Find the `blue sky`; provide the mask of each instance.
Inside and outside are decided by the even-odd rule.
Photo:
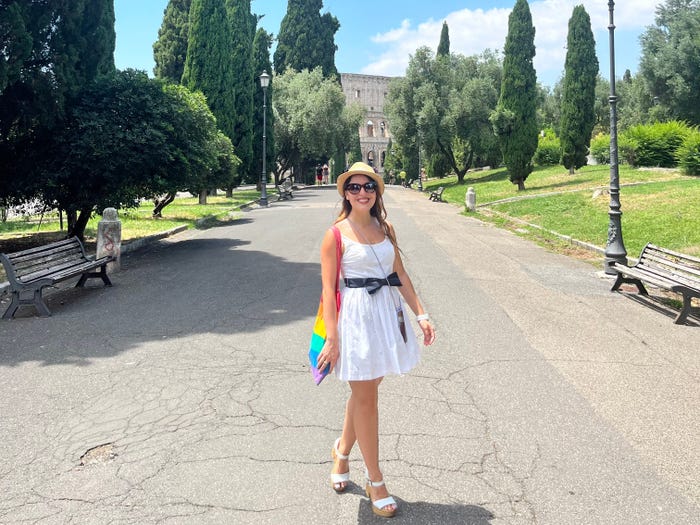
[[[322,12],[330,11],[342,25],[336,35],[336,66],[340,72],[398,76],[403,75],[410,56],[420,45],[436,49],[443,21],[447,21],[450,32],[451,51],[471,55],[490,49],[502,50],[507,32],[507,18],[516,0],[445,0],[423,1],[389,0],[324,0]],[[591,17],[602,76],[609,78],[609,12],[607,0],[529,0],[536,32],[536,49],[535,65],[540,83],[551,86],[561,77],[564,62],[568,20],[575,5],[583,4]],[[152,75],[154,63],[152,50],[168,0],[115,0],[117,42],[115,56],[118,69],[132,68],[143,69]],[[615,32],[616,76],[621,77],[626,68],[636,73],[640,57],[639,35],[654,22],[655,7],[662,2],[654,0],[629,0],[615,2]],[[260,24],[269,32],[277,34],[287,6],[286,0],[252,0],[252,12],[263,16]]]

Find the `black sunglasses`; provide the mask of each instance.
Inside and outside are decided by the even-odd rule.
[[[345,185],[345,190],[350,192],[352,194],[359,194],[363,187],[366,193],[374,193],[378,186],[376,182],[367,182],[363,184],[355,183],[349,183]]]

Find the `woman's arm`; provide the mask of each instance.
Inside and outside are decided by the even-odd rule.
[[[319,368],[324,368],[326,365],[321,366],[321,362],[330,363],[332,372],[339,357],[337,320],[335,287],[337,267],[336,240],[332,229],[328,229],[325,234],[321,246],[321,268],[323,311],[324,322],[326,330],[326,342],[318,358]]]

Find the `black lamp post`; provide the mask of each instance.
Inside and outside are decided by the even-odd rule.
[[[270,80],[270,75],[264,70],[259,78],[261,86],[263,90],[263,134],[262,163],[261,186],[261,196],[258,205],[266,207],[268,206],[267,192],[267,181],[266,158],[266,93]]]
[[[624,246],[622,232],[621,216],[619,196],[620,192],[619,180],[617,129],[617,110],[616,106],[617,100],[615,88],[614,18],[614,0],[609,0],[609,27],[610,73],[610,94],[609,98],[610,108],[610,176],[609,191],[610,195],[608,235],[605,256],[604,269],[606,274],[617,274],[612,266],[613,262],[627,264],[627,253]]]

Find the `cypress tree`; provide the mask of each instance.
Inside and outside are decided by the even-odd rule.
[[[334,42],[334,36],[340,26],[338,20],[329,13],[319,15],[323,5],[322,0],[288,0],[288,5],[286,13],[281,23],[277,47],[274,54],[274,67],[276,72],[282,74],[288,67],[298,71],[305,69],[312,70],[316,67],[321,66],[324,78],[338,73],[335,64],[335,52],[337,48]]]
[[[532,171],[532,158],[537,147],[538,136],[536,112],[537,106],[537,94],[536,75],[533,64],[535,53],[534,37],[535,32],[527,0],[517,0],[509,19],[509,27],[504,50],[503,74],[500,98],[496,109],[490,118],[501,143],[504,160],[508,170],[510,179],[520,190],[524,190],[524,182]]]
[[[230,88],[236,81],[231,58],[233,46],[233,40],[225,6],[220,0],[192,0],[190,15],[190,26],[186,58],[183,71],[182,84],[192,91],[200,90],[206,97],[209,106],[216,118],[219,129],[233,140],[235,128],[235,109],[232,98],[228,96]]]
[[[164,12],[163,21],[158,33],[158,39],[153,45],[155,63],[154,73],[157,78],[180,84],[182,78],[187,51],[189,24],[189,15],[191,0],[170,0]]]
[[[595,89],[599,66],[595,51],[595,42],[591,27],[590,18],[583,5],[578,5],[574,9],[569,22],[562,101],[560,139],[562,150],[562,162],[572,175],[575,170],[586,164],[591,135],[595,122]]]
[[[437,57],[445,56],[449,56],[450,52],[450,48],[449,31],[446,21],[443,22],[439,44],[437,50]]]
[[[258,28],[253,43],[253,59],[255,79],[255,86],[253,101],[254,109],[253,142],[253,170],[250,175],[250,179],[257,180],[257,176],[262,173],[262,144],[263,122],[263,91],[259,83],[259,76],[264,71],[271,75],[272,69],[270,57],[270,50],[273,40],[273,35],[266,32],[263,28]],[[272,167],[275,159],[274,128],[274,116],[272,108],[274,80],[272,77],[267,89],[266,98],[267,111],[266,116],[266,164],[268,168]]]
[[[253,69],[253,44],[257,19],[251,12],[251,0],[226,0],[226,6],[231,34],[232,48],[230,57],[233,80],[228,87],[228,96],[233,99],[233,113],[234,127],[232,133],[229,137],[234,145],[236,155],[240,158],[239,173],[250,174],[253,170],[253,94],[256,89],[257,76]]]

